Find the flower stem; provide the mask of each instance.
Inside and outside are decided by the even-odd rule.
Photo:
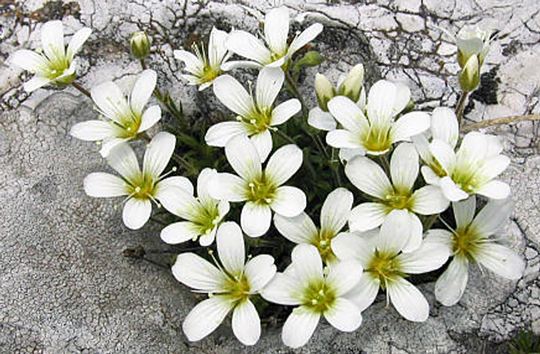
[[[470,92],[463,91],[460,96],[456,105],[456,110],[455,110],[459,126],[461,126],[463,118],[465,107],[469,93]]]
[[[290,74],[288,70],[285,70],[285,75],[287,86],[289,90],[300,102],[301,103],[302,111],[302,112],[305,118],[308,114],[307,110],[307,107],[303,98],[296,84],[296,83]]]
[[[505,124],[510,124],[525,121],[540,121],[540,114],[532,114],[528,115],[524,115],[512,116],[498,118],[487,120],[482,121],[477,123],[469,124],[463,127],[461,132],[468,132],[470,131],[493,126]]]
[[[90,92],[86,89],[80,84],[74,81],[71,84],[71,85],[83,94],[88,97],[91,98],[91,96]]]
[[[275,131],[277,135],[278,135],[290,143],[296,145],[296,142],[290,137],[285,133],[278,129],[275,130]]]

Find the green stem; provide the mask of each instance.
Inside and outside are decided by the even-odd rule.
[[[335,155],[337,150],[334,148],[332,148],[332,152],[331,157],[330,164],[334,174],[335,180],[336,178],[337,187],[341,187],[342,186],[342,182],[341,175],[339,169],[340,162],[339,157],[336,159]]]
[[[460,96],[456,105],[456,110],[455,110],[458,122],[458,124],[461,128],[465,107],[466,103],[469,92],[463,91]]]
[[[290,137],[285,133],[278,129],[277,128],[274,132],[281,137],[290,143],[296,145],[296,142]]]
[[[175,153],[172,156],[174,160],[180,164],[185,168],[188,170],[195,171],[197,171],[197,168],[194,166],[188,161],[179,155]]]
[[[83,94],[88,97],[91,98],[91,96],[90,92],[86,89],[80,84],[74,81],[71,84],[71,85]]]
[[[287,85],[292,94],[300,101],[302,109],[303,116],[306,117],[308,116],[307,107],[303,98],[295,82],[291,76],[288,70],[285,70],[285,76]]]
[[[423,226],[424,231],[426,231],[430,229],[433,225],[439,216],[439,214],[429,215],[424,221]]]

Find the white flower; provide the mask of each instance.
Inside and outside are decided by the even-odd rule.
[[[489,52],[491,32],[482,30],[478,27],[464,26],[458,33],[455,39],[456,44],[458,48],[458,63],[463,68],[466,66],[471,57],[476,56],[480,66],[482,65],[487,54]]]
[[[283,124],[301,110],[301,105],[298,99],[290,99],[280,104],[276,107],[272,107],[282,87],[284,80],[284,73],[278,68],[263,68],[258,75],[255,95],[251,96],[237,80],[228,75],[224,75],[215,80],[214,87],[214,92],[216,96],[225,106],[238,115],[236,121],[221,122],[212,126],[207,132],[205,138],[208,145],[224,147],[230,139],[238,135],[249,136],[257,149],[262,162],[265,161],[272,149],[273,144],[270,131],[277,129],[276,126]]]
[[[214,241],[217,229],[224,217],[228,212],[230,207],[228,201],[220,201],[213,198],[209,195],[209,182],[218,174],[214,169],[206,168],[201,171],[198,177],[197,184],[197,197],[193,196],[194,190],[193,186],[189,180],[183,179],[186,182],[184,188],[169,188],[160,195],[160,201],[169,212],[180,217],[187,221],[176,222],[169,225],[161,231],[161,237],[164,242],[171,244],[176,244],[191,240],[195,241],[198,237],[199,243],[203,246],[208,246]]]
[[[53,84],[61,86],[69,84],[75,80],[76,74],[76,62],[73,58],[91,34],[91,28],[82,28],[73,35],[66,49],[64,42],[64,31],[62,21],[50,21],[43,24],[41,31],[41,41],[43,53],[23,49],[16,52],[10,58],[10,63],[30,72],[36,75],[33,78],[24,84],[24,88],[27,92],[31,92],[39,88],[48,84]]]
[[[322,315],[331,325],[341,331],[352,332],[360,326],[362,318],[359,308],[351,301],[343,296],[358,283],[362,275],[362,267],[358,262],[350,260],[336,263],[329,268],[327,273],[323,272],[323,265],[321,257],[315,246],[306,244],[299,244],[293,249],[291,266],[283,273],[277,273],[273,280],[262,291],[263,298],[274,303],[296,306],[285,322],[282,332],[282,339],[285,345],[294,348],[301,347],[307,343],[316,329]]]
[[[331,131],[337,128],[336,121],[328,111],[328,102],[333,98],[337,96],[344,96],[349,98],[354,102],[362,109],[364,108],[366,99],[363,87],[364,69],[363,64],[358,64],[350,70],[347,76],[340,77],[337,88],[322,74],[317,73],[315,79],[315,87],[318,104],[318,106],[310,110],[308,118],[308,124],[317,129],[327,131]]]
[[[391,182],[387,177],[383,169],[375,162],[365,157],[359,156],[348,163],[345,168],[345,175],[359,190],[376,199],[372,202],[363,203],[352,209],[349,219],[349,226],[352,231],[366,231],[380,226],[388,215],[394,210],[403,210],[407,220],[402,236],[408,238],[404,250],[411,251],[418,248],[421,244],[423,229],[422,223],[416,214],[425,215],[437,214],[447,209],[450,203],[444,196],[440,188],[428,185],[413,191],[413,188],[419,172],[419,157],[413,145],[409,143],[401,143],[394,151],[390,163],[390,170]],[[406,235],[404,231],[410,231],[410,235]]]
[[[364,272],[356,287],[347,294],[347,298],[351,299],[362,311],[372,304],[380,288],[386,291],[387,299],[403,317],[411,321],[425,321],[429,314],[429,305],[422,293],[412,284],[404,278],[409,274],[418,274],[428,272],[439,268],[446,262],[449,256],[449,252],[447,247],[429,239],[424,240],[420,248],[413,252],[408,253],[402,252],[407,242],[407,232],[408,219],[406,212],[397,210],[392,212],[393,216],[387,218],[378,232],[370,232],[365,234],[343,233],[337,236],[332,242],[332,247],[339,260],[355,259],[362,264]]]
[[[189,341],[198,341],[210,334],[220,325],[229,312],[233,310],[232,321],[232,328],[235,335],[244,345],[253,345],[258,341],[261,331],[260,320],[257,311],[250,298],[257,293],[274,277],[276,270],[273,257],[266,255],[258,255],[245,263],[245,249],[243,237],[239,226],[233,222],[226,222],[221,225],[217,232],[217,249],[221,265],[214,259],[216,266],[194,253],[185,253],[178,255],[172,271],[176,279],[198,292],[208,293],[209,297],[194,307],[184,320],[182,328]]]
[[[331,240],[340,232],[347,222],[353,202],[353,194],[345,188],[337,188],[328,195],[322,207],[320,215],[320,228],[317,228],[311,218],[304,212],[297,216],[292,218],[284,217],[277,214],[274,217],[274,224],[278,230],[284,237],[297,244],[307,243],[316,246],[324,261],[328,264],[335,260],[335,256],[331,248]]]
[[[467,285],[469,264],[477,264],[488,269],[498,275],[507,279],[516,280],[522,277],[525,266],[524,260],[509,248],[500,244],[492,236],[499,232],[508,220],[512,210],[512,203],[508,201],[490,201],[475,217],[476,205],[476,200],[474,196],[463,201],[452,204],[456,221],[456,229],[451,231],[437,229],[429,230],[425,239],[444,245],[454,256],[448,267],[436,282],[435,289],[436,298],[444,305],[449,306],[456,304],[461,298]]]
[[[147,222],[150,217],[152,209],[151,201],[157,202],[169,188],[185,188],[186,183],[184,177],[171,177],[163,179],[166,175],[162,175],[174,151],[176,139],[171,133],[159,132],[148,145],[144,156],[142,172],[139,166],[135,153],[128,143],[122,143],[113,148],[107,158],[108,164],[121,175],[121,178],[108,173],[99,172],[89,174],[84,180],[84,189],[89,196],[99,198],[127,196],[123,211],[123,222],[129,229],[139,229]]]
[[[272,209],[275,213],[288,217],[298,216],[306,208],[306,197],[303,191],[298,188],[282,185],[291,178],[301,166],[303,158],[302,152],[297,146],[292,144],[281,147],[270,157],[263,171],[257,150],[251,141],[244,136],[236,136],[226,145],[225,152],[227,159],[238,176],[230,173],[220,173],[210,183],[209,188],[210,194],[213,198],[233,202],[246,202],[242,209],[241,216],[241,227],[247,235],[253,237],[263,236],[270,227]]]
[[[260,66],[280,67],[289,61],[293,54],[317,37],[323,29],[322,25],[318,23],[312,25],[294,38],[290,45],[288,44],[289,22],[289,10],[285,7],[279,7],[272,10],[266,14],[264,24],[264,37],[265,43],[248,32],[237,30],[231,32],[226,42],[226,46],[230,51],[248,59],[250,61],[232,62],[227,63],[224,67],[228,69],[235,66]]]
[[[455,149],[459,138],[459,126],[454,111],[446,107],[436,107],[432,113],[430,130],[421,134],[411,137],[420,156],[425,165],[421,167],[421,172],[426,183],[431,184],[438,185],[440,178],[445,176],[446,173],[438,162],[431,153],[429,145],[429,140],[440,140],[448,144],[451,148]]]
[[[422,112],[412,112],[405,114],[395,121],[395,117],[408,105],[410,98],[410,91],[406,86],[383,80],[379,80],[369,91],[366,108],[366,113],[348,98],[341,96],[333,98],[328,104],[329,111],[343,128],[330,131],[326,137],[327,143],[331,146],[342,149],[355,149],[358,154],[382,155],[389,151],[394,143],[407,140],[411,137],[421,133],[429,128],[430,121],[429,114]]]
[[[114,146],[136,138],[139,134],[147,130],[157,123],[161,117],[161,108],[157,105],[153,105],[144,110],[145,106],[149,100],[156,86],[157,74],[152,70],[145,70],[139,76],[132,89],[130,96],[126,98],[120,88],[112,81],[106,82],[92,88],[91,93],[92,98],[104,120],[92,120],[75,124],[70,131],[71,135],[78,139],[89,141],[102,141],[102,146],[100,152],[105,158]]]
[[[500,154],[503,148],[498,137],[475,132],[470,132],[464,138],[456,154],[452,146],[439,139],[434,139],[430,146],[430,151],[446,174],[438,183],[447,199],[454,201],[462,200],[473,194],[479,194],[494,199],[506,199],[510,193],[510,187],[505,183],[494,179],[506,169],[510,162],[509,158]]]
[[[230,55],[225,46],[228,35],[228,33],[213,27],[210,34],[207,53],[201,45],[201,48],[195,45],[192,47],[195,54],[184,50],[175,50],[174,53],[175,58],[181,61],[185,64],[184,70],[190,73],[181,76],[187,80],[190,85],[198,85],[201,91],[212,85],[215,79],[222,74],[221,66],[225,63]]]

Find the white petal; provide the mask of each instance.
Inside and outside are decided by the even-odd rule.
[[[265,161],[270,153],[272,149],[273,145],[272,136],[269,130],[265,130],[264,132],[255,134],[250,137],[251,141],[255,147],[260,158],[261,163]]]
[[[249,117],[255,106],[252,98],[240,83],[232,77],[228,75],[222,75],[215,79],[213,83],[213,87],[214,93],[221,103],[225,105],[229,109],[240,116]]]
[[[262,171],[262,168],[259,155],[253,143],[245,136],[240,135],[231,139],[225,146],[225,153],[228,161],[237,174],[247,181],[249,181],[260,176]]]
[[[177,256],[176,261],[171,270],[175,278],[186,286],[200,291],[209,292],[216,292],[223,291],[223,287],[226,281],[226,276],[216,267],[211,263],[203,258],[193,253],[182,253]]]
[[[359,137],[346,130],[341,129],[337,129],[329,132],[326,136],[326,143],[331,146],[336,148],[359,149],[363,149],[363,146],[360,142]]]
[[[287,40],[289,29],[289,10],[285,7],[280,7],[271,10],[265,17],[264,30],[266,40],[272,52],[282,54],[286,52],[287,48]]]
[[[392,106],[393,110],[393,115],[397,115],[398,114],[405,109],[405,107],[409,104],[411,95],[410,90],[407,86],[403,84],[398,82],[399,83],[395,83],[396,89],[396,95]]]
[[[225,269],[227,271],[231,274],[236,275],[241,274],[244,268],[245,258],[245,246],[242,231],[238,225],[234,222],[225,222],[219,226],[216,237],[217,248],[220,261]]]
[[[469,225],[473,219],[476,211],[476,199],[473,195],[467,199],[457,202],[452,203],[453,211],[456,222],[458,228],[461,227],[463,228]]]
[[[508,222],[512,212],[513,204],[510,200],[491,200],[486,205],[473,220],[474,230],[486,237],[494,234],[501,229]]]
[[[432,113],[431,130],[434,139],[438,139],[443,141],[449,144],[450,146],[455,147],[457,143],[459,136],[459,128],[456,116],[453,110],[449,108],[445,107],[436,107]]]
[[[409,227],[404,227],[399,235],[402,237],[407,237],[408,232],[408,240],[406,244],[402,249],[403,252],[411,252],[416,250],[420,247],[422,243],[423,231],[423,226],[421,221],[416,214],[412,213],[413,212],[408,212],[409,222]]]
[[[486,159],[480,171],[480,173],[484,179],[489,180],[493,179],[502,173],[508,167],[510,163],[510,159],[506,156],[502,155],[497,155]]]
[[[352,231],[365,231],[373,229],[380,226],[383,222],[385,217],[387,214],[387,209],[385,205],[380,203],[372,202],[366,202],[368,203],[363,203],[357,206],[352,209],[349,218],[349,226]]]
[[[363,192],[367,194],[380,199],[384,199],[388,192],[394,190],[384,171],[378,164],[367,158],[363,157],[357,157],[348,163],[345,167],[345,174],[351,182],[354,185]]]
[[[450,253],[453,247],[452,242],[453,235],[450,231],[442,229],[430,229],[426,231],[425,238],[424,242],[432,242],[437,243],[443,245],[447,248]]]
[[[285,322],[282,331],[282,340],[285,345],[292,348],[298,348],[306,344],[313,334],[318,324],[320,318],[320,314],[314,312],[304,306],[299,307],[294,309]]]
[[[404,115],[397,120],[392,126],[390,133],[391,138],[392,142],[396,142],[406,140],[415,135],[417,135],[429,129],[430,125],[430,118],[428,113],[422,112],[411,112]]]
[[[342,162],[348,162],[352,160],[354,158],[358,156],[365,156],[365,150],[362,148],[348,149],[350,148],[341,148],[339,151],[339,157]]]
[[[360,108],[350,99],[344,96],[337,96],[328,102],[328,107],[329,111],[334,117],[344,128],[353,133],[360,132],[368,129],[368,122]]]
[[[34,91],[52,82],[50,81],[53,81],[45,77],[38,76],[34,76],[33,78],[28,81],[24,83],[23,87],[25,91],[29,93]]]
[[[209,62],[212,67],[216,67],[220,65],[223,60],[227,55],[227,49],[225,45],[229,34],[226,32],[213,27],[210,34],[208,45],[208,58]]]
[[[293,217],[298,215],[303,212],[306,206],[307,201],[306,196],[303,191],[298,188],[289,186],[282,186],[277,189],[275,193],[275,197],[270,206],[276,213],[286,217]]]
[[[243,344],[248,346],[256,344],[260,336],[261,332],[260,318],[255,307],[249,299],[238,304],[234,309],[232,317],[232,326],[233,332],[238,340]]]
[[[297,99],[290,99],[280,104],[272,110],[271,126],[276,126],[284,123],[287,121],[301,110],[301,102]]]
[[[247,131],[242,123],[235,121],[228,121],[226,122],[222,122],[215,124],[209,128],[205,136],[206,143],[210,146],[224,147],[228,142],[232,138],[239,135],[246,135]]]
[[[320,215],[321,227],[322,230],[332,231],[336,235],[346,224],[350,214],[353,202],[353,194],[348,190],[344,188],[337,188],[328,195],[323,204]]]
[[[340,261],[330,266],[326,281],[335,291],[335,296],[340,297],[345,294],[358,284],[363,273],[363,268],[361,262],[351,259],[348,260]]]
[[[321,257],[316,247],[312,245],[304,244],[298,244],[292,251],[291,257],[295,272],[299,282],[303,284],[307,284],[313,281],[319,281],[323,279],[323,266]]]
[[[137,158],[132,148],[126,143],[122,143],[112,148],[107,157],[108,164],[122,176],[129,181],[134,179],[141,173],[139,167]]]
[[[46,71],[48,67],[48,63],[47,59],[43,56],[33,51],[25,49],[22,49],[17,51],[10,56],[9,61],[10,65],[14,65],[33,73],[42,73]]]
[[[412,219],[407,211],[403,210],[394,210],[388,214],[380,229],[379,237],[376,239],[377,249],[381,251],[388,251],[396,254],[406,246],[413,231],[413,226],[410,224]]]
[[[445,210],[449,207],[449,201],[444,195],[439,187],[427,185],[417,190],[413,193],[412,198],[414,201],[412,208],[414,212],[423,215],[431,215],[443,212]]]
[[[193,196],[193,195],[184,189],[170,183],[163,184],[159,183],[154,196],[163,206],[167,211],[184,219],[191,221],[197,220],[199,216],[201,207],[198,201]]]
[[[197,227],[197,225],[192,222],[188,221],[183,221],[170,224],[164,228],[162,230],[160,234],[161,239],[166,243],[171,244],[177,244],[185,242],[191,240],[195,239],[200,236],[200,232]]]
[[[460,300],[465,290],[468,280],[468,260],[464,257],[454,257],[448,267],[435,283],[435,296],[439,302],[446,306],[453,306]]]
[[[296,305],[300,304],[302,300],[299,291],[299,287],[296,278],[284,273],[276,273],[270,282],[262,290],[261,294],[264,299],[271,302],[284,305]]]
[[[160,132],[153,137],[151,141],[147,146],[143,163],[143,172],[157,179],[162,173],[168,164],[173,154],[177,140],[173,134],[166,132]]]
[[[141,118],[141,123],[139,127],[139,132],[143,132],[147,130],[156,124],[161,118],[161,109],[158,105],[154,105],[145,110]]]
[[[281,147],[270,157],[265,169],[265,176],[271,180],[276,185],[281,185],[291,178],[298,170],[301,166],[303,161],[303,154],[301,149],[297,146],[293,144],[289,144]]]
[[[198,341],[210,334],[220,325],[233,306],[233,304],[226,296],[213,296],[213,297],[203,301],[196,305],[190,312],[185,319],[182,326],[184,333],[189,341]]]
[[[355,233],[341,233],[332,239],[331,247],[333,251],[340,260],[346,260],[353,259],[358,260],[365,268],[368,264],[374,251],[373,247],[367,240]]]
[[[131,140],[132,139],[126,138],[105,138],[102,142],[100,151],[99,151],[101,156],[105,158],[107,158],[110,153],[111,150],[117,146],[123,143],[125,143]]]
[[[209,192],[210,184],[213,178],[215,178],[218,174],[216,170],[211,168],[204,168],[199,174],[197,180],[197,196],[203,204],[207,204],[212,203],[215,199],[210,196]]]
[[[522,276],[524,271],[525,265],[523,258],[519,256],[512,250],[507,247],[493,243],[484,243],[476,256],[476,261],[496,274],[504,278],[514,280],[520,279]]]
[[[475,192],[492,199],[506,199],[511,193],[509,185],[503,182],[497,180],[493,180],[483,185],[483,186]]]
[[[396,85],[389,81],[383,80],[379,80],[370,88],[368,95],[367,111],[369,119],[372,124],[378,125],[388,121],[393,117],[394,113],[393,108],[393,104],[396,100],[397,92],[398,90]]]
[[[341,331],[347,332],[351,332],[356,330],[361,325],[362,319],[361,311],[358,308],[353,302],[344,298],[337,298],[333,304],[331,308],[324,312],[324,316],[329,323],[334,327]]]
[[[323,24],[315,23],[310,26],[301,33],[301,34],[294,38],[289,47],[288,51],[288,55],[290,56],[297,51],[303,47],[314,39],[321,33],[323,29]]]
[[[253,258],[246,263],[244,271],[244,274],[250,285],[250,293],[257,293],[262,289],[272,280],[276,273],[276,267],[274,263],[274,259],[271,255],[262,254],[264,255],[259,255]]]
[[[108,137],[114,136],[115,129],[109,123],[99,120],[91,120],[84,122],[78,123],[73,126],[70,131],[70,135],[78,139],[86,141],[97,141],[102,140]]]
[[[91,34],[92,30],[89,28],[82,28],[75,33],[70,40],[70,41],[67,48],[66,55],[69,59],[73,59],[74,55],[76,55],[80,49],[86,41]]]
[[[51,61],[64,59],[65,55],[64,34],[62,21],[56,20],[47,22],[42,26],[41,31],[41,42],[43,50],[46,55]]]
[[[234,202],[238,202],[246,200],[245,191],[245,181],[239,177],[235,175],[228,173],[218,173],[209,183],[209,194],[215,199],[220,200],[224,200]]]
[[[402,316],[408,320],[416,322],[422,322],[428,319],[429,313],[429,304],[421,292],[413,285],[403,278],[398,278],[388,284],[387,290],[389,294],[390,300],[395,308]]]
[[[269,206],[257,204],[253,202],[248,202],[242,207],[241,218],[241,223],[242,229],[248,236],[253,237],[258,237],[263,235],[267,232],[270,227],[271,221],[271,210]]]
[[[276,214],[274,217],[274,224],[280,234],[289,240],[297,244],[304,243],[311,243],[318,233],[317,229],[311,218],[305,213],[300,213],[298,216],[289,218]]]
[[[122,217],[123,217],[123,221],[127,228],[134,230],[140,229],[147,222],[150,217],[152,209],[151,201],[147,199],[130,198],[124,205]]]
[[[440,140],[433,140],[430,146],[430,151],[435,159],[438,161],[441,166],[447,173],[451,173],[454,169],[456,162],[456,155],[452,147],[446,143]]]
[[[399,190],[411,190],[417,178],[419,171],[419,157],[414,146],[409,143],[402,143],[397,146],[392,155],[390,163],[390,172],[393,186]]]
[[[462,200],[468,198],[470,195],[458,187],[450,177],[447,176],[440,179],[439,184],[440,188],[441,188],[444,195],[447,199],[454,202]]]
[[[255,69],[259,69],[263,66],[260,63],[252,61],[246,61],[241,60],[237,61],[230,61],[226,62],[221,65],[221,70],[224,71],[229,71],[240,68]]]
[[[102,113],[108,118],[121,123],[120,120],[123,116],[128,115],[130,109],[123,93],[119,87],[113,82],[109,81],[92,87],[91,92],[91,96],[94,102]]]
[[[379,278],[374,278],[369,272],[364,272],[359,282],[345,297],[349,299],[354,302],[361,312],[362,311],[369,307],[374,301],[378,293],[380,285],[380,282]]]
[[[106,173],[100,172],[96,172],[88,175],[84,180],[84,189],[87,195],[94,197],[115,197],[120,196],[127,195],[127,184],[120,178],[114,175]]]
[[[186,177],[180,176],[172,176],[174,177],[169,177],[159,181],[157,185],[157,189],[163,189],[173,187],[179,188],[183,190],[191,196],[192,196],[194,192],[194,188],[191,182]]]
[[[415,274],[426,273],[439,268],[444,265],[450,256],[450,252],[447,246],[433,240],[424,240],[419,248],[415,251],[408,253],[402,253],[397,258],[403,272],[409,274]]]
[[[330,113],[322,111],[321,107],[315,107],[309,111],[308,122],[309,125],[317,129],[325,131],[330,131],[335,130],[337,126],[336,122]]]
[[[438,186],[440,181],[441,176],[440,178],[430,167],[426,166],[422,166],[421,169],[421,173],[424,180],[427,184]]]
[[[239,55],[257,62],[263,64],[269,63],[271,60],[271,52],[264,46],[263,42],[258,39],[251,34],[244,31],[235,30],[231,32],[226,42],[227,49]]]
[[[198,71],[202,69],[203,63],[193,54],[187,51],[183,50],[174,50],[173,54],[175,58],[185,63],[185,70],[194,74],[198,73]]]
[[[260,71],[257,79],[256,90],[256,104],[260,109],[269,108],[273,106],[273,104],[283,85],[284,79],[284,75],[283,71],[279,68],[273,68],[265,67]]]

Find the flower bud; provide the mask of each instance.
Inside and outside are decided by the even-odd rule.
[[[304,56],[300,59],[301,65],[307,67],[311,67],[319,65],[324,61],[324,59],[319,52],[315,51],[308,51],[308,52],[304,54]]]
[[[335,95],[335,90],[332,84],[324,75],[317,73],[315,77],[315,87],[317,99],[319,106],[323,111],[327,112],[328,110],[327,104]]]
[[[150,52],[150,40],[146,33],[142,31],[134,32],[131,37],[130,42],[130,50],[132,55],[137,59],[143,59],[147,57]]]
[[[353,102],[357,102],[360,97],[360,93],[363,86],[364,74],[364,68],[362,64],[358,64],[352,68],[347,76],[342,83],[338,86],[338,94],[341,95],[346,96],[352,100]]]
[[[464,68],[471,56],[478,56],[479,65],[481,66],[489,50],[490,42],[490,33],[486,31],[483,31],[478,28],[463,27],[459,32],[456,39],[456,44],[458,48],[457,59],[461,68]]]
[[[471,92],[475,90],[479,86],[480,80],[480,66],[479,61],[477,56],[471,56],[460,73],[459,76],[459,82],[461,89],[465,92]]]

